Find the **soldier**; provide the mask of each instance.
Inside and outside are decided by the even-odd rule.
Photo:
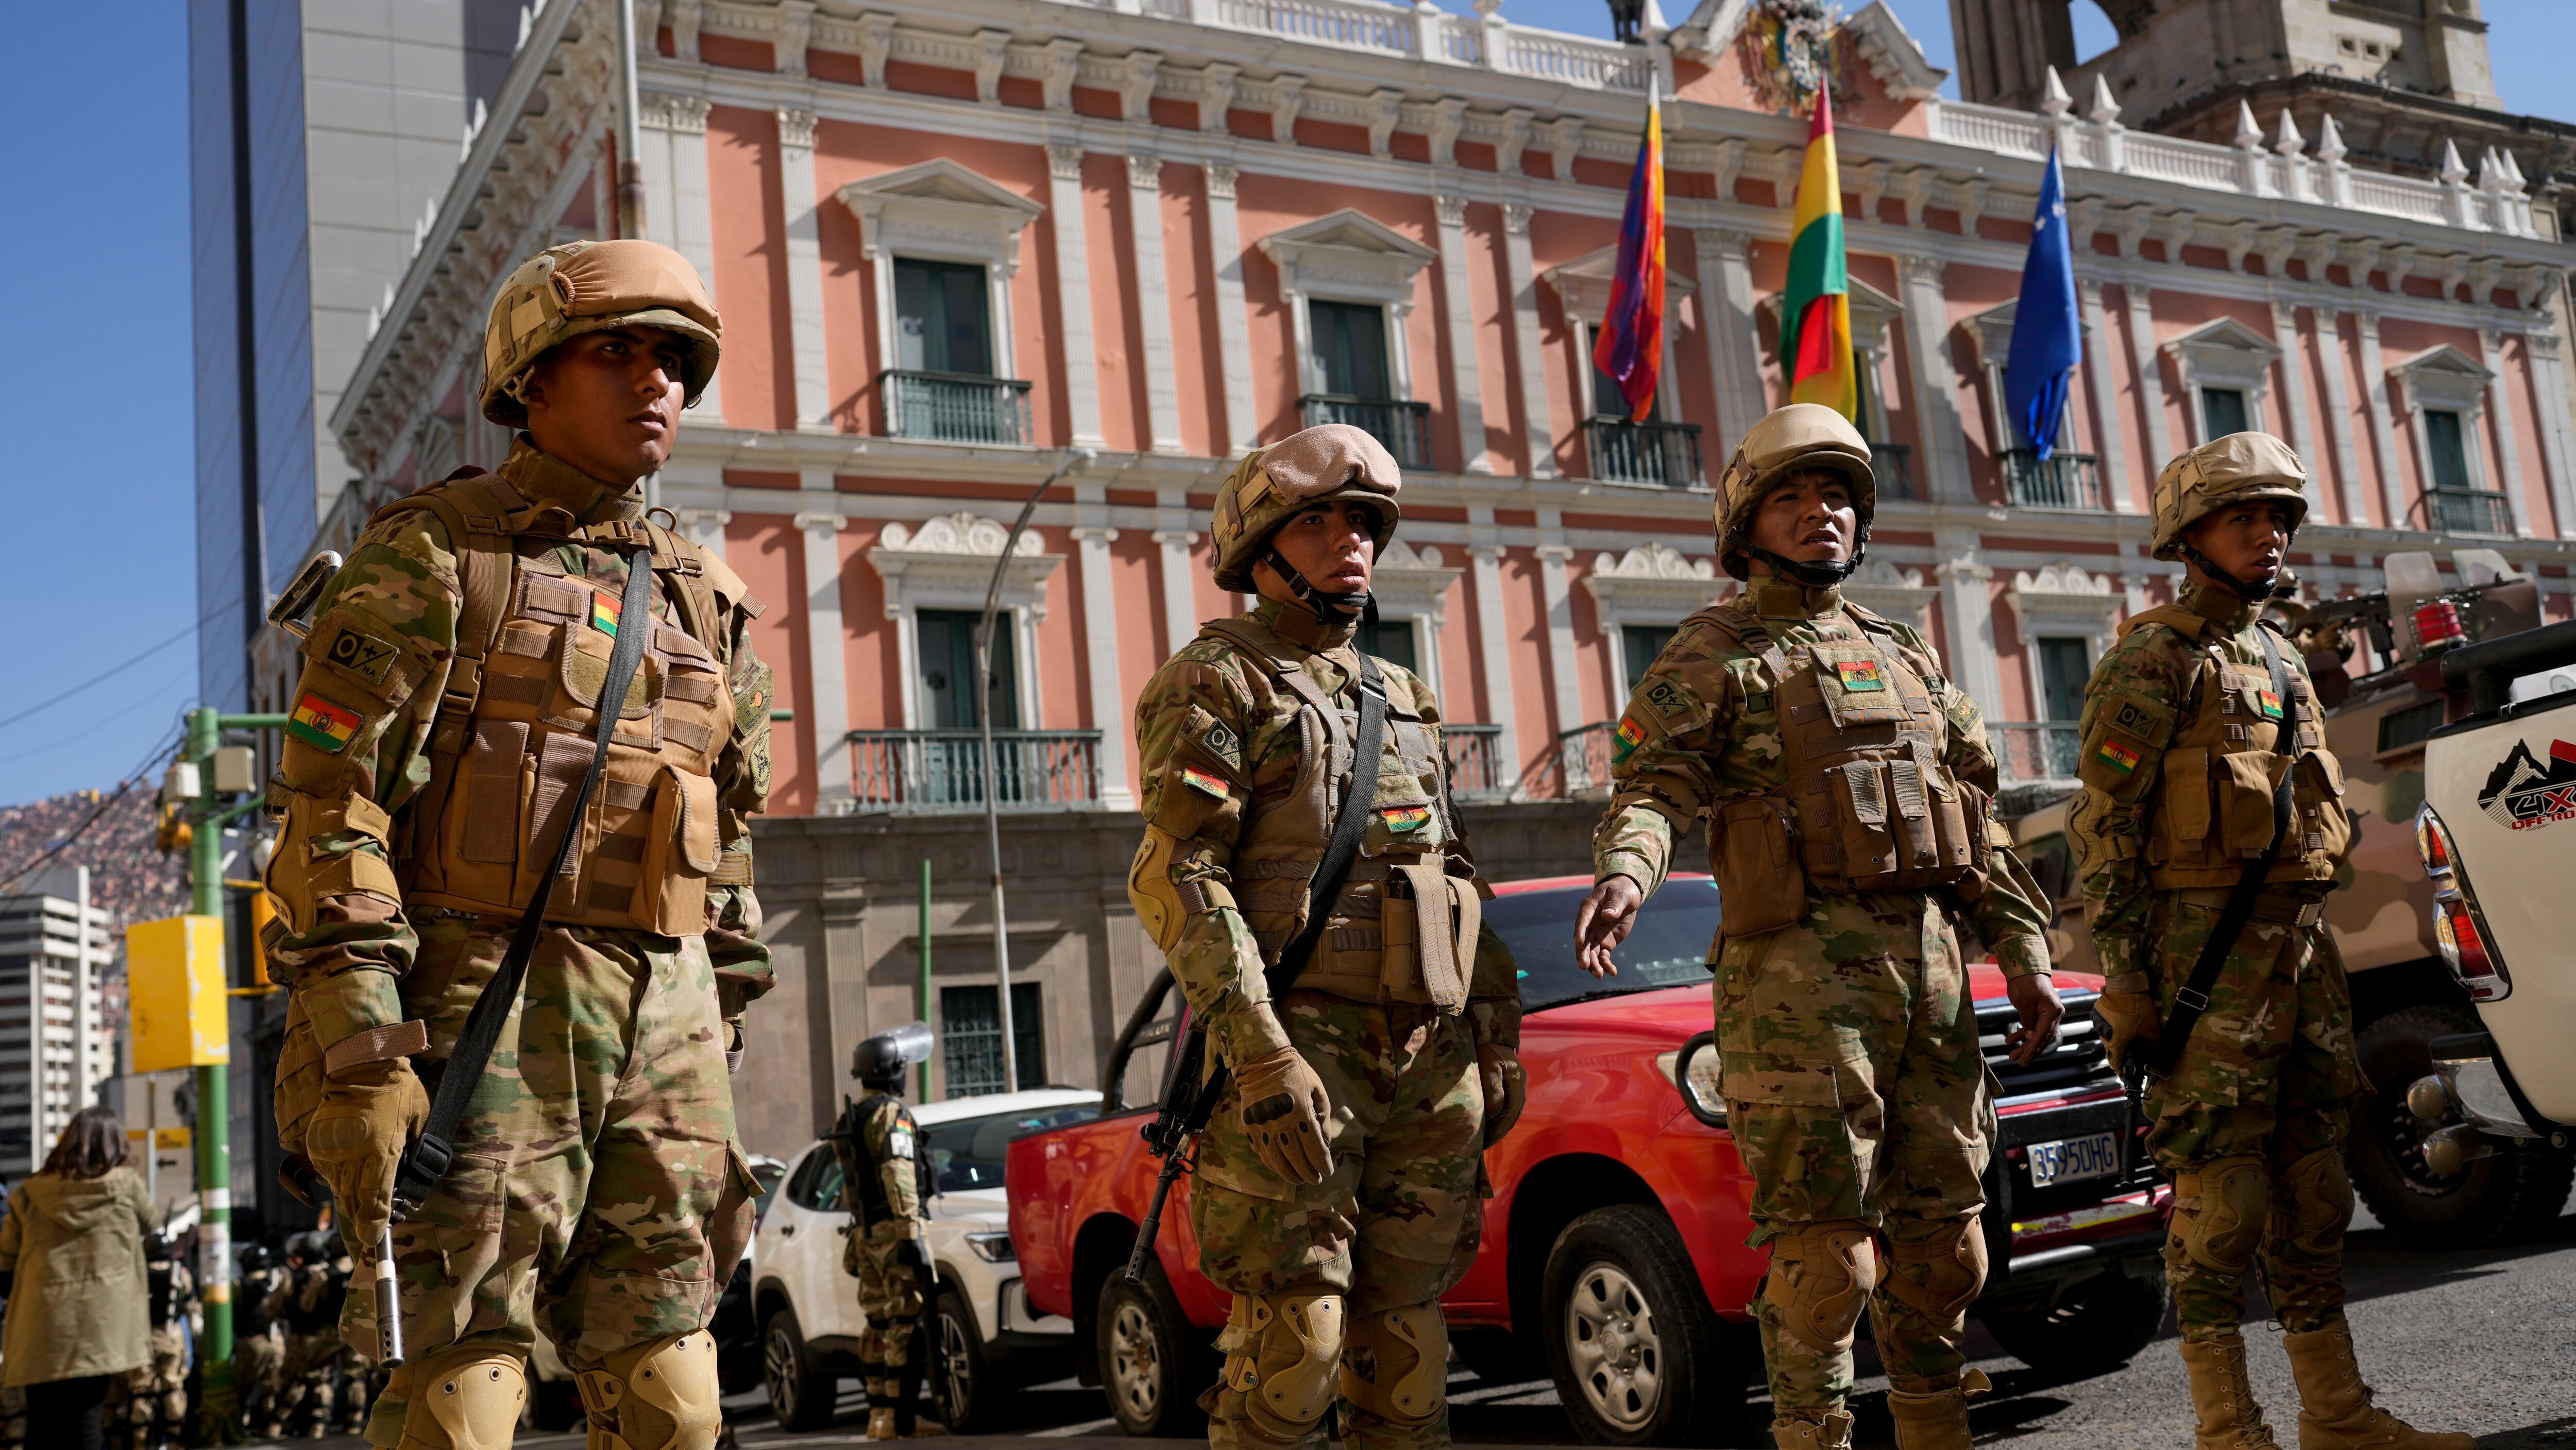
[[[1338,1389],[1342,1437],[1356,1450],[1447,1444],[1447,1329],[1436,1300],[1464,1272],[1478,1244],[1480,1151],[1507,1133],[1520,1108],[1518,986],[1510,952],[1480,919],[1486,889],[1466,849],[1446,783],[1435,697],[1413,674],[1355,648],[1377,554],[1398,527],[1398,467],[1377,440],[1352,426],[1324,425],[1299,432],[1238,462],[1217,498],[1212,539],[1216,583],[1262,598],[1251,616],[1212,621],[1156,673],[1137,706],[1147,835],[1132,867],[1129,894],[1231,1076],[1198,1145],[1191,1208],[1205,1274],[1233,1296],[1220,1383],[1202,1398],[1218,1448],[1322,1445]],[[1316,901],[1310,892],[1344,804],[1365,693],[1382,725],[1372,788],[1358,791],[1360,850],[1337,896]],[[1274,994],[1266,975],[1313,913],[1328,921],[1287,991]]]
[[[2301,1450],[2469,1450],[2470,1436],[2418,1432],[2370,1402],[2343,1313],[2342,1240],[2354,1204],[2342,1154],[2349,1096],[2361,1086],[2341,960],[2320,916],[2350,842],[2341,778],[2304,661],[2257,612],[2275,590],[2289,543],[2306,514],[2304,465],[2279,439],[2251,431],[2221,437],[2169,461],[2156,480],[2152,526],[2155,557],[2185,562],[2190,578],[2175,603],[2132,616],[2091,677],[2081,728],[2081,799],[2071,817],[2088,918],[2107,979],[2097,1010],[2124,1075],[2147,1075],[2148,1147],[2175,1185],[2166,1257],[2203,1450],[2271,1450],[2275,1443],[2246,1377],[2240,1279],[2258,1260],[2301,1398]],[[2247,910],[2223,923],[2239,884],[2247,886]],[[2285,780],[2289,829],[2276,824]]]
[[[846,1107],[834,1141],[843,1166],[845,1203],[854,1217],[853,1231],[845,1238],[844,1267],[858,1282],[859,1302],[867,1322],[859,1348],[870,1404],[869,1438],[886,1439],[945,1432],[917,1427],[918,1372],[927,1348],[916,1343],[924,1306],[926,1199],[917,1127],[901,1096],[908,1068],[928,1059],[933,1037],[926,1023],[916,1022],[863,1040],[854,1051],[852,1074],[871,1095]]]
[[[444,1064],[543,877],[554,882],[523,980],[436,1188],[392,1230],[410,1358],[393,1376],[367,1431],[378,1446],[506,1446],[525,1394],[525,1356],[541,1327],[577,1376],[594,1446],[705,1450],[720,1429],[713,1340],[701,1331],[748,1236],[756,1181],[735,1143],[729,1083],[746,1004],[769,988],[745,817],[766,803],[770,677],[748,640],[759,606],[725,564],[644,515],[640,483],[669,457],[681,409],[703,391],[718,364],[719,320],[690,264],[656,243],[627,240],[550,247],[510,274],[491,309],[479,406],[489,421],[522,431],[498,472],[462,471],[379,510],[319,600],[269,806],[282,825],[266,882],[283,915],[269,958],[295,991],[278,1094],[281,1141],[308,1154],[338,1201],[351,1242],[373,1254],[399,1162],[431,1106],[412,1059]],[[564,805],[592,779],[596,725],[621,630],[644,650],[583,819],[567,822]],[[373,1349],[371,1296],[360,1295],[344,1329]],[[546,869],[570,826],[579,845],[558,877]]]
[[[1747,432],[1718,483],[1716,530],[1720,564],[1747,589],[1687,620],[1637,684],[1616,731],[1613,799],[1595,837],[1596,886],[1577,914],[1578,950],[1594,976],[1616,972],[1610,954],[1672,866],[1673,844],[1705,816],[1721,892],[1722,930],[1711,951],[1722,1089],[1753,1190],[1751,1245],[1769,1245],[1772,1267],[1755,1301],[1781,1450],[1849,1446],[1853,1335],[1865,1304],[1891,1385],[1889,1404],[1902,1450],[1958,1450],[1969,1443],[1966,1401],[1985,1377],[1963,1369],[1965,1316],[1987,1268],[1980,1182],[1996,1129],[1959,928],[1969,924],[2001,965],[2022,1024],[2010,1041],[2019,1062],[2053,1043],[2059,1020],[2039,896],[1988,813],[1999,773],[1976,705],[1942,676],[1939,658],[1917,632],[1848,603],[1837,587],[1860,561],[1875,509],[1869,445],[1838,412],[1791,404]]]
[[[192,1311],[196,1297],[192,1273],[164,1237],[154,1233],[144,1239],[151,1361],[126,1372],[112,1384],[107,1420],[125,1426],[120,1442],[134,1450],[157,1450],[184,1437],[188,1429],[187,1363]]]
[[[231,1296],[235,1339],[233,1377],[244,1423],[255,1433],[273,1437],[279,1433],[275,1418],[283,1351],[271,1328],[274,1319],[264,1306],[276,1277],[267,1246],[255,1243],[243,1247],[236,1256],[241,1272]]]
[[[340,1334],[340,1321],[347,1302],[347,1274],[336,1270],[328,1230],[318,1230],[289,1242],[287,1273],[262,1305],[264,1311],[284,1323],[286,1335],[280,1373],[281,1391],[275,1417],[282,1430],[292,1425],[308,1438],[323,1438],[329,1431],[340,1402],[339,1372],[349,1351]]]

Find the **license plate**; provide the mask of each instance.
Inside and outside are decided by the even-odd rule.
[[[2027,1153],[2033,1187],[2116,1175],[2121,1168],[2117,1134],[2106,1132],[2031,1146]]]

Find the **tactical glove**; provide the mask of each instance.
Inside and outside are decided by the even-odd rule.
[[[2145,987],[2144,973],[2131,973],[2111,978],[2095,1004],[2095,1015],[2107,1032],[2106,1048],[2114,1068],[2125,1075],[2131,1067],[2132,1055],[2150,1053],[2159,1035],[2160,1020],[2154,997]],[[2112,983],[2136,987],[2125,990],[2108,990]]]
[[[1526,1078],[1514,1047],[1500,1044],[1479,1046],[1477,1058],[1483,1101],[1482,1142],[1487,1149],[1500,1142],[1515,1125],[1524,1105]]]
[[[1285,1047],[1248,1062],[1236,1069],[1242,1124],[1256,1155],[1271,1171],[1293,1183],[1319,1183],[1329,1176],[1332,1164],[1327,1127],[1332,1109],[1319,1077],[1293,1047]]]
[[[430,1109],[429,1095],[406,1058],[358,1064],[325,1082],[320,1104],[307,1123],[306,1154],[331,1188],[341,1216],[362,1244],[377,1243],[392,1215],[391,1195],[402,1155],[424,1126]]]

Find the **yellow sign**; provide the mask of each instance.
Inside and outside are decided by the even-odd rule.
[[[222,919],[192,915],[132,924],[126,934],[133,1044],[132,1071],[147,1072],[228,1063],[229,1049]]]
[[[190,1129],[184,1125],[150,1130],[154,1148],[161,1150],[187,1150],[191,1145]],[[128,1141],[139,1144],[147,1137],[147,1129],[136,1128],[127,1130]]]

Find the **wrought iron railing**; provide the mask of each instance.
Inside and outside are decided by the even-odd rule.
[[[1029,381],[953,373],[889,369],[878,374],[889,436],[989,444],[1024,445],[1034,442]]]
[[[979,731],[964,729],[860,730],[850,732],[853,811],[919,814],[982,809],[987,782]],[[997,810],[1030,811],[1090,806],[1099,803],[1101,731],[993,731],[995,769],[991,778]]]
[[[1558,763],[1563,795],[1570,798],[1589,792],[1606,791],[1611,784],[1615,722],[1604,721],[1591,723],[1560,733],[1558,739]]]
[[[1698,424],[1633,421],[1595,417],[1585,421],[1591,476],[1599,480],[1690,488],[1702,481]]]
[[[2485,535],[2510,535],[2513,531],[2506,496],[2501,492],[2437,489],[2427,493],[2427,506],[2432,526],[2439,531],[2447,533]]]
[[[2011,449],[2002,453],[2008,504],[2021,507],[2073,510],[2095,510],[2102,506],[2098,460],[2095,455],[2058,450],[2044,462],[2031,449]]]
[[[1991,722],[1986,723],[1989,737],[2000,757],[2000,776],[2005,785],[2070,784],[2075,781],[2080,760],[2081,728],[2074,722]]]
[[[1495,723],[1443,723],[1441,731],[1450,789],[1454,797],[1464,800],[1497,800],[1509,797],[1512,783],[1505,775],[1500,746],[1501,726]]]
[[[1428,435],[1429,405],[1425,402],[1328,394],[1309,394],[1300,398],[1302,425],[1308,427],[1335,423],[1355,426],[1377,438],[1404,468],[1428,468],[1431,464]]]
[[[1910,471],[1910,448],[1906,445],[1874,442],[1870,444],[1875,493],[1880,500],[1894,499],[1913,500],[1919,498]]]

